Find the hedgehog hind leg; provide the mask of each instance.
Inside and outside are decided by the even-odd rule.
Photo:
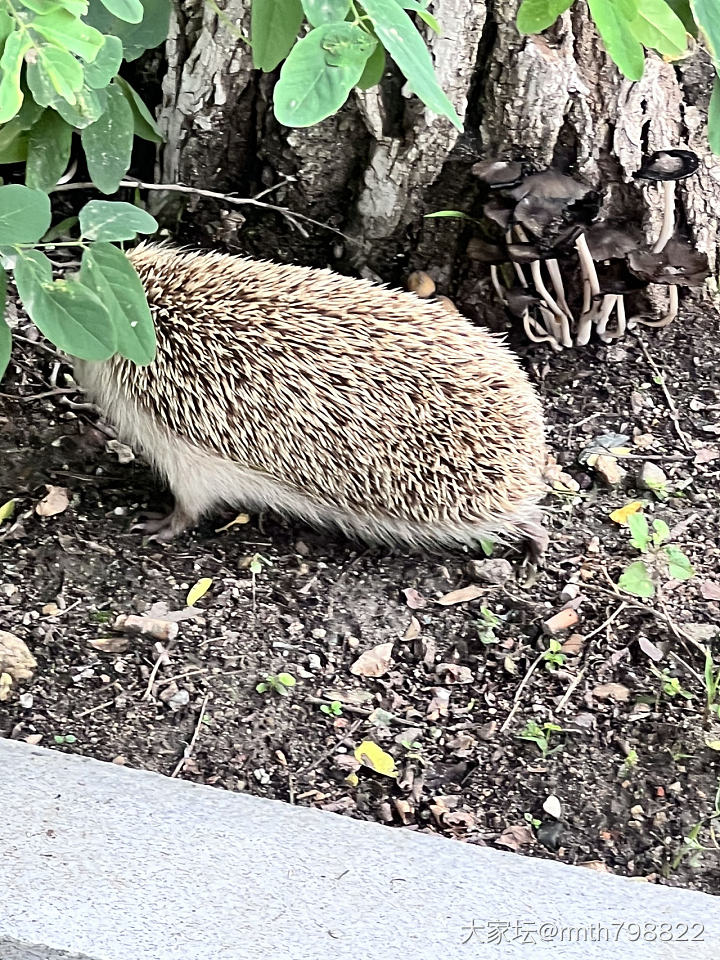
[[[168,542],[184,532],[196,522],[197,518],[177,503],[175,507],[170,513],[157,516],[146,514],[140,515],[145,519],[139,519],[131,526],[130,530],[150,534],[150,539],[164,542]]]

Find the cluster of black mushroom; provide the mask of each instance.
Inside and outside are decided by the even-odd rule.
[[[551,168],[538,172],[522,161],[487,160],[476,164],[472,170],[484,185],[485,238],[474,237],[467,248],[470,258],[489,264],[493,286],[506,308],[523,322],[526,335],[535,342],[548,342],[554,350],[587,344],[593,331],[606,343],[620,337],[638,323],[662,328],[676,317],[678,309],[678,286],[701,286],[709,274],[707,257],[693,249],[687,241],[675,237],[675,182],[693,174],[698,169],[698,157],[688,150],[670,149],[654,153],[646,159],[635,177],[656,181],[662,185],[663,218],[658,238],[650,247],[638,227],[601,218],[602,195],[576,179]],[[669,287],[669,305],[665,316],[653,319],[642,315],[627,316],[627,298],[642,292],[651,283]]]

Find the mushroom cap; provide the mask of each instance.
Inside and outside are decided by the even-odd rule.
[[[669,241],[662,251],[656,253],[646,250],[636,250],[629,253],[627,259],[628,267],[633,274],[647,282],[668,285],[701,286],[710,274],[707,255],[696,250],[686,241],[675,239]]]
[[[657,151],[644,158],[640,169],[634,173],[634,178],[656,181],[671,181],[684,179],[695,173],[699,166],[699,158],[694,152],[684,149],[675,148]]]
[[[506,188],[515,186],[520,183],[530,170],[529,165],[520,161],[509,161],[494,159],[489,159],[474,164],[470,172],[492,189]]]
[[[589,187],[572,178],[553,169],[548,169],[542,172],[525,177],[521,183],[510,191],[510,196],[518,202],[525,197],[531,195],[539,198],[550,199],[562,199],[567,202],[584,198],[589,193],[595,192]]]
[[[641,246],[643,239],[640,230],[632,225],[618,226],[602,221],[593,224],[584,232],[592,258],[597,261],[611,260],[622,257]]]

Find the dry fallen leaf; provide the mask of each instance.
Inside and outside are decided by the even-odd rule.
[[[446,662],[437,664],[435,670],[437,678],[442,682],[448,685],[463,684],[467,684],[473,682],[473,673],[467,666]]]
[[[427,707],[426,713],[428,720],[435,720],[442,716],[447,716],[448,712],[449,701],[451,694],[450,690],[440,687],[434,687],[430,689],[433,696]]]
[[[561,647],[561,652],[571,656],[577,655],[582,652],[586,641],[585,637],[581,634],[577,633],[573,633],[563,643]]]
[[[393,641],[378,645],[362,653],[349,669],[354,676],[369,677],[376,677],[383,676],[389,670],[392,660]]]
[[[176,638],[179,631],[178,623],[169,621],[134,615],[119,615],[113,625],[113,629],[129,634],[150,636],[157,640],[167,642]]]
[[[14,513],[16,501],[14,498],[1,505],[0,506],[0,524],[12,517]]]
[[[357,761],[370,769],[385,776],[397,778],[397,771],[395,765],[395,761],[393,757],[372,741],[365,741],[355,748],[354,755]]]
[[[710,462],[720,458],[720,448],[716,447],[709,447],[701,447],[697,449],[694,461],[695,464],[702,464]]]
[[[429,601],[424,597],[414,588],[405,588],[402,592],[406,598],[407,605],[410,609],[417,610],[425,608]]]
[[[411,617],[410,623],[403,634],[402,639],[407,640],[413,640],[419,637],[421,632],[421,626],[417,618]]]
[[[710,581],[704,581],[701,585],[700,589],[702,597],[707,600],[720,600],[720,584]]]
[[[207,593],[213,582],[212,578],[204,577],[197,581],[188,593],[186,600],[186,604],[188,607],[192,607]]]
[[[624,506],[613,511],[609,514],[609,518],[620,525],[627,525],[628,517],[639,512],[643,509],[644,504],[640,501],[634,501],[624,505]]]
[[[223,532],[229,529],[235,525],[244,525],[250,523],[250,516],[245,513],[240,513],[232,520],[227,524],[215,530],[216,533]]]
[[[456,590],[450,592],[441,597],[437,602],[440,606],[447,606],[470,601],[477,599],[486,593],[486,588],[473,584],[466,587]]]
[[[630,689],[620,683],[612,683],[603,684],[595,687],[592,691],[593,696],[599,699],[611,699],[617,701],[628,701],[630,694]]]
[[[501,835],[497,838],[495,842],[516,851],[523,846],[531,845],[535,843],[535,838],[530,827],[523,825],[513,825],[506,828]]]
[[[660,662],[664,656],[661,650],[646,637],[640,636],[638,639],[638,644],[645,655],[655,662]]]
[[[36,506],[35,511],[37,515],[44,517],[49,517],[57,515],[65,511],[69,504],[69,497],[68,490],[63,487],[51,485],[46,485],[47,494]]]

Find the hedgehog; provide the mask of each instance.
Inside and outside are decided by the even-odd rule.
[[[117,355],[104,362],[77,361],[76,378],[124,441],[142,452],[168,484],[176,501],[171,515],[138,525],[158,539],[169,540],[220,507],[266,509],[322,527],[332,526],[357,539],[422,548],[444,546],[477,547],[482,541],[525,542],[530,557],[539,558],[548,540],[538,505],[545,491],[542,475],[546,457],[542,406],[528,379],[502,338],[431,301],[364,280],[345,277],[332,271],[143,243],[127,254],[143,282],[156,328],[157,350],[153,363],[141,367]]]

